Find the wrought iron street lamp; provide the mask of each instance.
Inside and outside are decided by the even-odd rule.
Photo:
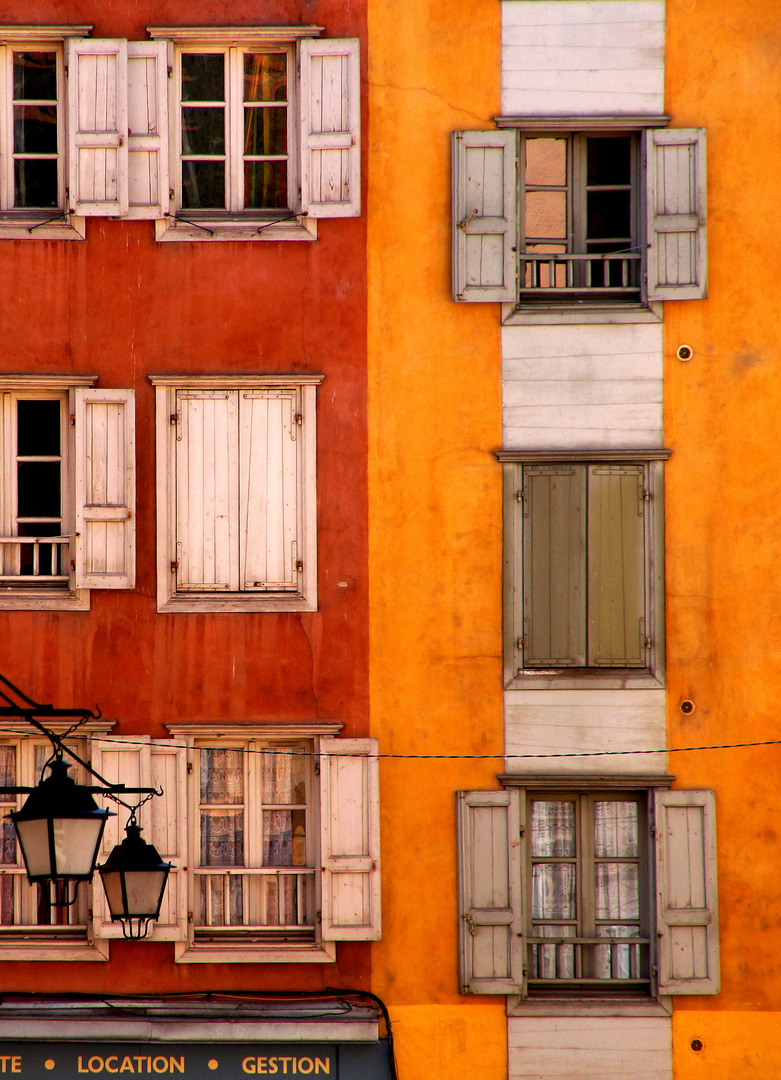
[[[143,840],[133,811],[126,827],[126,837],[121,843],[115,846],[104,864],[98,867],[103,884],[112,920],[121,922],[124,937],[137,939],[146,937],[150,921],[158,919],[168,876],[172,864],[163,861],[154,846]]]

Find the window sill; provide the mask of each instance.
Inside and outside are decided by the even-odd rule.
[[[664,688],[665,684],[663,673],[644,669],[630,669],[619,671],[612,669],[603,671],[578,669],[570,671],[536,671],[526,670],[505,680],[505,690],[586,689],[653,689]]]
[[[40,214],[18,215],[0,215],[0,239],[25,240],[84,240],[86,235],[86,219],[72,215],[47,223],[52,215]]]
[[[262,944],[252,941],[245,944],[239,941],[234,941],[229,944],[217,943],[181,943],[176,945],[175,959],[176,963],[223,963],[228,964],[251,963],[333,963],[336,959],[336,948],[333,942],[314,943],[310,945],[294,944],[286,946],[273,942]]]
[[[241,217],[219,218],[199,217],[187,222],[169,216],[155,222],[155,239],[160,242],[274,241],[311,241],[317,239],[317,223],[315,219],[299,216],[286,220],[276,221],[272,218],[255,217],[247,219]]]
[[[70,591],[47,589],[30,589],[22,590],[0,586],[0,610],[37,611],[56,611],[60,610],[77,611],[88,611],[90,607],[90,589],[82,589]]]
[[[671,997],[663,996],[656,998],[649,996],[631,998],[627,997],[595,996],[569,994],[565,996],[541,996],[523,999],[516,995],[507,995],[507,1017],[550,1016],[572,1016],[576,1017],[591,1016],[605,1017],[616,1016],[632,1016],[669,1017],[673,1011]]]
[[[565,304],[502,304],[502,325],[553,325],[643,323],[657,323],[662,321],[663,304],[659,303],[644,304],[636,303],[601,305],[579,301],[572,301]]]
[[[8,935],[4,934],[0,937],[0,958],[3,962],[14,961],[47,962],[100,962],[109,960],[109,946],[107,941],[89,941],[85,938],[79,939],[57,940],[53,935],[42,941],[39,936],[25,940],[24,931],[20,929],[19,934]]]
[[[278,595],[249,594],[226,596],[224,594],[203,596],[195,594],[191,596],[179,595],[159,600],[157,612],[169,614],[220,613],[274,612],[312,612],[317,610],[317,602],[296,594]]]

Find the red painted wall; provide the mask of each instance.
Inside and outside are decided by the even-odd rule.
[[[89,219],[86,242],[0,241],[0,372],[98,374],[98,387],[134,387],[137,413],[137,587],[129,592],[92,591],[90,612],[0,612],[0,671],[34,698],[64,706],[100,706],[104,716],[118,721],[114,732],[166,736],[165,724],[183,720],[241,721],[342,720],[346,735],[368,734],[367,643],[366,346],[366,230],[365,217],[320,222],[318,242],[155,243],[153,223]],[[149,373],[324,373],[318,392],[317,441],[319,610],[314,613],[158,614],[156,610],[156,542],[154,393]],[[367,985],[369,945],[339,945],[337,965],[173,965],[173,946],[113,944],[110,964],[2,964],[0,989],[148,992],[153,966],[155,990]],[[360,37],[365,66],[365,4],[359,0],[278,0],[274,3],[130,0],[0,1],[0,24],[92,23],[92,36],[146,39],[146,25],[320,25],[328,36]]]

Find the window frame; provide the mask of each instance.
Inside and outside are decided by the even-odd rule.
[[[157,496],[157,611],[162,612],[238,612],[317,611],[317,503],[316,480],[316,389],[324,375],[254,376],[149,376],[156,390]],[[177,525],[176,453],[177,431],[176,393],[187,389],[222,391],[295,390],[301,403],[298,450],[299,489],[301,504],[297,509],[301,541],[301,567],[297,589],[276,592],[246,591],[228,593],[188,591],[178,591],[175,574]]]
[[[665,685],[664,548],[664,463],[672,452],[665,449],[635,450],[532,451],[506,450],[497,452],[496,457],[503,464],[504,540],[504,684],[506,689],[657,688]],[[523,471],[526,466],[571,464],[586,466],[601,463],[619,465],[642,466],[644,474],[645,503],[643,520],[645,637],[650,641],[643,666],[524,667],[522,657],[524,632],[523,503],[518,497],[523,488]],[[584,582],[588,577],[588,568],[583,562]]]

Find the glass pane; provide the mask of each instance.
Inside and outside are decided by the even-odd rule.
[[[532,813],[532,856],[546,857],[575,856],[575,807],[573,802],[559,800],[543,801],[539,800],[533,802]]]
[[[629,246],[628,239],[631,235],[631,196],[629,191],[592,192],[587,192],[587,239],[627,238],[627,246]]]
[[[18,517],[60,517],[60,478],[61,466],[59,462],[46,462],[35,461],[18,463],[18,492],[17,499]]]
[[[233,875],[228,876],[210,875],[200,879],[200,925],[218,926],[243,925],[243,890],[241,877]]]
[[[635,979],[647,977],[641,954],[642,946],[622,943],[595,947],[594,952],[595,969],[594,974],[596,978]],[[639,926],[602,926],[597,929],[598,937],[624,937],[639,936],[640,930]]]
[[[57,107],[45,105],[14,106],[14,152],[20,154],[32,153],[37,154],[57,154]]]
[[[536,944],[531,946],[532,958],[532,966],[531,977],[548,979],[561,978],[575,978],[576,945],[552,944]],[[557,938],[575,936],[575,927],[564,925],[533,926],[533,936]]]
[[[0,880],[0,925],[13,925],[15,921],[14,914],[13,876],[3,876]]]
[[[244,866],[244,815],[243,810],[227,811],[215,811],[201,810],[200,866]]]
[[[225,109],[219,106],[215,107],[196,108],[188,107],[182,109],[182,154],[186,156],[195,155],[221,156],[225,154]]]
[[[183,161],[182,166],[182,203],[184,209],[225,209],[225,166],[223,161]]]
[[[631,137],[624,136],[613,138],[588,138],[587,143],[587,185],[597,185],[629,184],[631,180]]]
[[[14,786],[16,783],[16,749],[12,746],[0,746],[0,786]],[[5,794],[0,794],[0,802],[5,803],[15,803],[16,799],[15,795]]]
[[[597,919],[639,919],[640,913],[638,867],[636,863],[600,863],[595,866],[596,915]]]
[[[306,866],[306,815],[304,810],[272,810],[263,812],[263,866]]]
[[[15,208],[54,209],[58,206],[57,159],[16,159],[14,163],[14,204]]]
[[[244,54],[244,102],[272,101],[283,102],[287,101],[287,59],[285,54],[279,53],[269,54]]]
[[[302,745],[300,754],[277,751],[264,751],[262,758],[262,803],[306,804],[306,784],[307,758],[303,755],[307,748]]]
[[[182,101],[207,101],[220,102],[225,100],[225,58],[222,53],[210,54],[192,54],[184,53],[182,57]]]
[[[17,451],[20,456],[60,456],[60,428],[61,406],[58,400],[19,400],[17,404]]]
[[[525,236],[535,238],[565,239],[567,234],[566,192],[527,192],[525,203]]]
[[[36,745],[34,749],[34,783],[38,784],[42,778],[44,769],[53,756],[52,747],[45,745]],[[76,778],[76,770],[71,767],[70,774],[71,778]],[[49,774],[47,769],[47,776]]]
[[[246,209],[268,208],[273,209],[285,209],[288,205],[287,162],[245,162],[244,171],[244,205]]]
[[[548,863],[533,865],[533,918],[576,918],[576,899],[575,895],[576,879],[576,872],[574,864],[564,863]]]
[[[205,748],[200,750],[200,802],[219,805],[244,803],[243,783],[243,751],[236,749],[217,749]]]
[[[245,129],[244,154],[249,156],[256,155],[287,155],[287,107],[245,107]]]
[[[639,853],[638,803],[626,801],[599,801],[594,803],[594,832],[595,852],[596,858],[624,857],[628,858],[637,857]]]
[[[14,100],[44,100],[53,101],[57,99],[56,57],[55,52],[15,52],[13,58]]]
[[[566,154],[567,140],[561,139],[540,138],[542,139],[527,139],[525,143],[526,149],[526,158],[525,181],[527,185],[549,185],[564,186],[566,182]]]

